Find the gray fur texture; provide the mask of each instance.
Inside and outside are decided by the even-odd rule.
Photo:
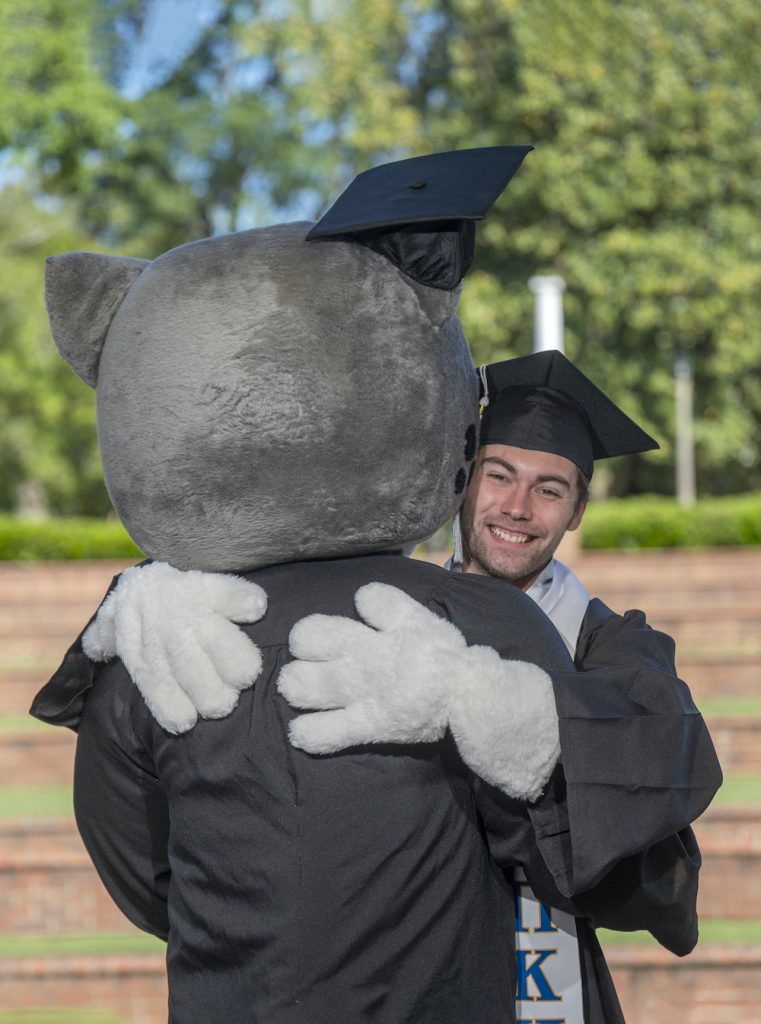
[[[115,508],[132,537],[146,553],[182,569],[241,570],[288,561],[398,548],[426,538],[457,509],[470,463],[464,456],[466,431],[476,424],[476,384],[468,348],[454,312],[458,294],[417,286],[381,256],[351,242],[303,241],[309,224],[291,223],[209,239],[176,248],[150,263],[72,253],[54,259],[55,286],[47,289],[50,320],[63,355],[87,382],[96,384],[99,435],[106,482]],[[59,337],[97,338],[105,332],[103,343],[61,344]]]

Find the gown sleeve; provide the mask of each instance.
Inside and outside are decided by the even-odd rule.
[[[540,800],[525,806],[525,816],[479,783],[482,811],[495,856],[503,862],[521,863],[535,891],[548,902],[598,925],[623,930],[648,930],[665,946],[678,954],[688,953],[697,940],[696,894],[700,855],[690,824],[705,809],[721,783],[721,773],[711,739],[686,685],[676,677],[673,640],[649,627],[642,612],[600,616],[597,606],[583,626],[578,647],[576,673],[553,673],[562,758]]]
[[[166,940],[169,930],[167,904],[170,875],[167,853],[169,819],[166,799],[155,773],[150,753],[138,736],[135,719],[148,717],[134,698],[136,691],[120,662],[114,661],[100,670],[102,674],[81,711],[75,763],[74,804],[77,824],[87,850],[107,890],[126,917],[139,928]],[[140,735],[151,735],[144,721]]]
[[[685,683],[676,676],[672,638],[649,627],[642,612],[632,610],[623,616],[609,615],[589,634],[583,627],[577,651],[578,673],[554,677],[566,794],[558,803],[551,793],[529,810],[546,858],[561,882],[561,890],[576,894],[594,886],[617,862],[687,828],[703,812],[721,784],[722,775],[710,735]],[[560,838],[568,827],[570,846]]]
[[[51,677],[35,696],[29,712],[34,717],[48,724],[63,726],[78,731],[87,696],[92,687],[99,665],[89,659],[83,650],[82,641],[84,634],[96,617],[103,603],[119,582],[118,574],[112,580],[100,604],[66,652],[61,663]]]

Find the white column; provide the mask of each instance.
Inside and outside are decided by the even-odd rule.
[[[563,292],[566,286],[563,278],[556,276],[534,276],[528,280],[529,287],[535,295],[534,340],[534,352],[554,349],[564,353]]]
[[[677,352],[674,361],[675,400],[676,410],[676,489],[678,503],[683,506],[693,505],[696,499],[695,459],[693,429],[693,378],[691,358],[683,352]]]

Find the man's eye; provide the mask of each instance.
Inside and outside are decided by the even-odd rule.
[[[499,482],[506,482],[508,478],[503,474],[497,473],[499,472],[491,472],[487,474],[489,479]]]
[[[557,491],[551,488],[540,488],[540,494],[545,497],[556,499],[561,497],[561,494]]]

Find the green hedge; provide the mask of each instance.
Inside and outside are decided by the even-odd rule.
[[[7,516],[0,516],[0,560],[29,561],[50,560],[102,559],[141,560],[144,556],[127,534],[120,522],[100,519],[52,519],[39,522],[18,519]]]
[[[748,495],[701,499],[691,508],[682,508],[673,499],[652,495],[590,503],[585,515],[582,528],[582,545],[584,549],[616,549],[761,545],[761,493]],[[138,560],[144,557],[119,522],[96,519],[55,519],[35,523],[0,515],[0,560],[52,560],[97,559]],[[437,546],[430,542],[424,547],[432,551],[448,542],[445,530],[436,535]]]
[[[761,545],[761,494],[754,494],[701,499],[693,507],[681,507],[674,499],[652,495],[590,503],[584,517],[582,528],[582,547],[586,549],[669,548],[702,548],[718,546]]]

